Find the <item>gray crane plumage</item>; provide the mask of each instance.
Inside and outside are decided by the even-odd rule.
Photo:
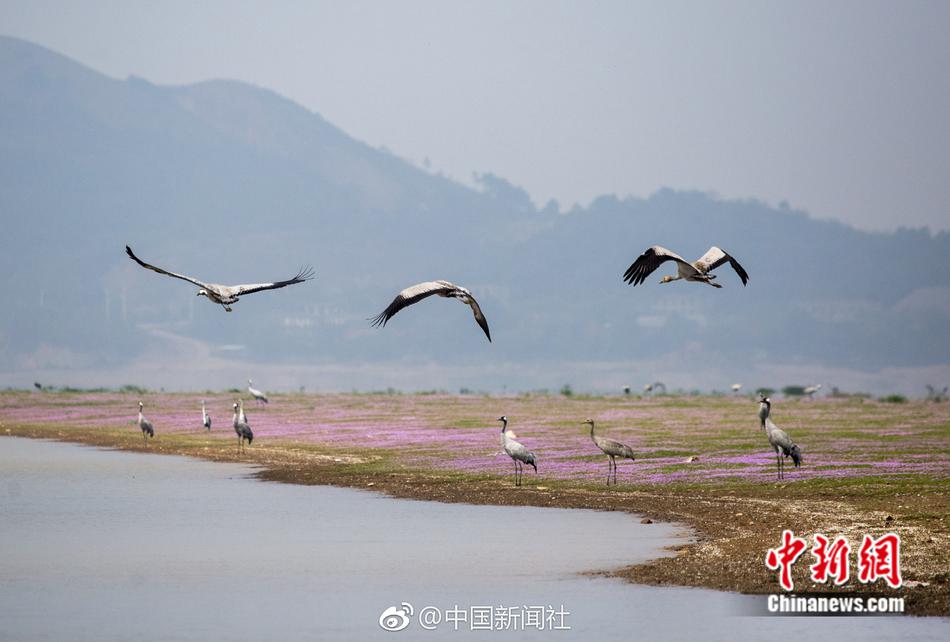
[[[667,391],[666,385],[662,382],[658,381],[651,384],[649,383],[644,385],[643,390],[645,394],[647,394],[655,392],[659,393],[659,389],[662,388],[664,395]]]
[[[209,431],[211,430],[212,421],[211,416],[207,413],[204,399],[202,401],[202,424],[205,429]]]
[[[258,405],[262,404],[268,404],[269,402],[267,397],[264,392],[254,388],[252,385],[252,380],[248,378],[248,383],[247,390],[258,403]]]
[[[942,402],[947,398],[949,387],[945,386],[942,391],[938,391],[935,387],[930,384],[925,384],[928,391],[927,398],[929,400],[937,402]]]
[[[761,428],[766,432],[769,443],[776,452],[777,464],[777,474],[779,479],[784,478],[784,458],[791,457],[796,468],[800,466],[803,461],[800,449],[791,439],[787,433],[775,425],[770,418],[771,402],[768,397],[760,394],[758,415],[760,419]]]
[[[590,436],[595,445],[605,453],[609,458],[608,462],[609,466],[607,481],[609,487],[611,476],[613,476],[615,486],[617,482],[617,467],[615,459],[617,457],[635,460],[634,453],[630,447],[622,443],[612,439],[596,435],[595,430],[595,422],[591,418],[582,423],[590,426]]]
[[[243,406],[243,400],[239,399],[237,403],[239,407],[239,421],[245,424],[250,425],[245,410]]]
[[[265,283],[235,285],[231,286],[204,282],[189,276],[168,271],[143,261],[134,254],[130,247],[126,244],[126,251],[129,257],[142,267],[161,274],[189,282],[199,287],[198,296],[204,296],[213,302],[222,305],[226,311],[231,312],[231,305],[239,301],[239,297],[266,290],[277,289],[312,279],[314,274],[310,267],[300,269],[296,275],[290,279],[275,282]]]
[[[239,404],[235,403],[233,406],[234,411],[233,426],[238,438],[239,451],[244,449],[244,441],[246,440],[249,446],[253,440],[253,434],[249,425],[241,420],[239,413]]]
[[[660,283],[666,283],[677,280],[682,280],[705,283],[713,287],[721,288],[722,286],[711,281],[717,277],[709,273],[728,262],[736,272],[745,286],[749,279],[747,272],[734,258],[718,247],[713,246],[701,257],[691,264],[677,254],[661,246],[656,245],[650,247],[631,264],[624,274],[624,281],[635,286],[644,282],[649,275],[665,262],[674,261],[677,265],[677,276],[668,275],[662,278]]]
[[[524,464],[531,465],[537,474],[536,456],[523,445],[512,437],[507,428],[508,424],[508,420],[506,416],[498,417],[498,421],[502,422],[501,439],[502,446],[506,454],[513,460],[515,467],[515,486],[521,486],[523,478],[523,468]]]
[[[385,310],[370,320],[372,325],[376,327],[384,327],[391,318],[401,310],[433,295],[448,298],[454,298],[470,306],[477,324],[481,327],[487,338],[491,343],[491,338],[488,323],[477,302],[468,289],[444,280],[437,280],[417,284],[402,290],[393,300]]]
[[[138,424],[141,430],[146,445],[149,437],[154,438],[154,428],[151,422],[146,419],[143,414],[144,404],[140,401],[139,403]]]

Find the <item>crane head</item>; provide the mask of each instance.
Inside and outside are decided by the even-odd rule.
[[[593,426],[594,424],[594,420],[590,419],[587,419],[583,422],[581,422],[585,425],[589,425]]]
[[[670,282],[676,279],[671,275],[666,275],[661,278],[660,283],[662,284]]]
[[[141,411],[144,407],[144,405],[142,401],[140,401],[138,405]]]

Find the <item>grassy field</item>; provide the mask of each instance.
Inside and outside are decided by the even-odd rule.
[[[772,419],[801,446],[805,463],[800,469],[787,466],[785,480],[776,480],[775,458],[757,421],[757,402],[747,397],[621,397],[390,395],[274,395],[266,409],[245,403],[256,440],[242,455],[231,424],[234,394],[186,394],[58,393],[38,392],[0,393],[0,434],[50,438],[104,446],[258,464],[261,478],[285,482],[368,487],[397,496],[458,502],[577,507],[630,511],[687,525],[696,532],[696,543],[683,547],[677,555],[619,572],[634,581],[698,586],[758,593],[779,591],[775,576],[763,563],[766,550],[779,545],[784,527],[810,540],[813,533],[848,536],[855,553],[864,534],[900,533],[904,587],[899,590],[913,613],[950,615],[950,403],[887,403],[858,399],[773,400]],[[511,460],[500,451],[498,416],[507,414],[520,441],[537,454],[539,472],[527,471],[524,488],[513,489]],[[594,418],[599,433],[629,444],[638,460],[619,462],[618,486],[606,488],[607,458],[590,442],[586,418]],[[807,552],[794,568],[797,590],[834,590],[811,582],[807,569],[813,560]],[[135,423],[140,398],[157,437],[146,445]],[[841,590],[891,594],[882,584],[862,585],[854,579]],[[210,434],[201,427],[200,399],[205,398],[214,424]]]

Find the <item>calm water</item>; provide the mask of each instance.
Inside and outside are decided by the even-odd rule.
[[[464,637],[603,640],[652,639],[759,639],[767,635],[806,635],[811,639],[858,633],[868,639],[947,639],[948,620],[904,618],[766,618],[741,615],[757,598],[699,590],[637,587],[615,580],[580,577],[578,572],[611,568],[654,556],[676,537],[676,528],[657,524],[646,526],[627,514],[571,510],[453,505],[390,499],[373,493],[343,489],[269,484],[251,479],[249,467],[178,458],[97,450],[68,444],[0,437],[0,639],[106,640],[117,639],[181,640],[226,639],[455,639]],[[382,610],[405,601],[420,607],[564,605],[569,631],[513,632],[455,631],[443,621],[434,632],[422,631],[414,617],[406,631],[384,632],[377,623]]]

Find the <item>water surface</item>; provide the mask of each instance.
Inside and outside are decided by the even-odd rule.
[[[947,620],[904,618],[760,618],[740,615],[755,598],[695,589],[663,589],[630,585],[618,580],[580,576],[580,572],[618,567],[661,554],[663,547],[676,541],[678,528],[660,524],[644,525],[627,513],[537,508],[477,506],[398,500],[363,491],[266,483],[251,478],[252,468],[176,457],[109,451],[60,443],[0,437],[0,639],[53,640],[353,639],[494,637],[628,640],[632,636],[659,639],[756,639],[773,634],[829,637],[856,632],[872,640],[912,635],[919,639],[946,639]],[[434,632],[422,631],[414,619],[403,633],[384,632],[377,623],[382,610],[405,601],[416,607],[526,606],[564,606],[571,631],[496,632],[455,631],[443,622]]]

